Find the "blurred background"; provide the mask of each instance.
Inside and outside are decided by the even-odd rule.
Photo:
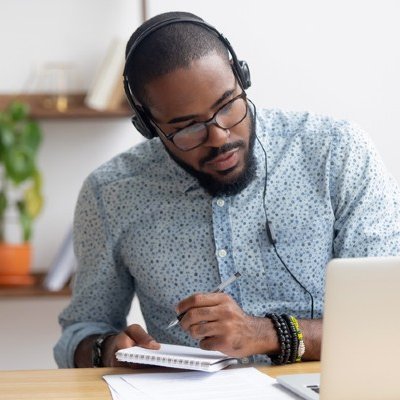
[[[53,64],[72,66],[75,91],[86,92],[112,40],[116,38],[125,41],[143,20],[143,15],[150,17],[161,12],[177,10],[193,12],[212,24],[229,39],[239,58],[248,61],[253,81],[247,95],[260,107],[306,110],[356,122],[370,134],[389,171],[400,182],[398,153],[400,122],[398,117],[400,85],[399,2],[395,0],[340,0],[323,2],[318,0],[248,0],[244,2],[236,0],[146,0],[0,0],[0,47],[1,51],[0,94],[34,92],[41,89],[37,78],[44,65]],[[39,157],[39,165],[43,173],[44,209],[35,223],[33,242],[34,253],[33,272],[47,272],[72,222],[74,206],[83,181],[90,172],[108,159],[142,140],[126,116],[115,118],[86,118],[39,119],[44,138]],[[52,348],[59,334],[56,316],[69,300],[69,296],[41,296],[33,298],[5,295],[0,300],[0,369],[53,368]],[[130,318],[134,321],[138,314],[136,307]]]

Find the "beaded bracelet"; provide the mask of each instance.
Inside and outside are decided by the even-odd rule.
[[[294,316],[290,316],[290,318],[292,321],[296,330],[296,334],[298,339],[298,347],[296,361],[297,362],[301,361],[301,359],[305,352],[305,348],[304,339],[303,335],[300,329],[300,327],[298,321]]]
[[[285,335],[285,342],[286,350],[285,357],[283,361],[283,365],[289,363],[292,355],[293,350],[294,350],[292,346],[292,337],[289,326],[283,316],[278,314],[278,318],[280,322]]]
[[[284,364],[288,363],[291,353],[291,336],[287,325],[284,319],[280,315],[273,313],[267,313],[264,317],[271,319],[277,334],[281,350],[280,354],[276,355],[269,356],[273,364],[278,365]]]
[[[286,314],[267,313],[264,317],[271,319],[272,322],[277,334],[281,350],[280,354],[269,356],[273,364],[277,365],[298,362],[300,362],[305,352],[305,346],[302,333],[298,321],[294,316],[290,316]]]
[[[286,314],[282,314],[282,317],[286,322],[288,326],[290,331],[291,341],[291,350],[290,363],[295,363],[298,357],[299,339],[298,340],[297,330],[293,321],[290,316]]]

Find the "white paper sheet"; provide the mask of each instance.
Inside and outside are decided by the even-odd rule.
[[[122,380],[122,375],[107,375],[103,377],[107,383],[109,387],[113,400],[123,400],[127,399],[144,400],[149,400],[149,397],[135,388],[123,379]]]
[[[300,399],[284,389],[272,378],[251,367],[249,368],[242,368],[222,370],[215,373],[197,372],[170,372],[114,375],[103,377],[107,382],[120,396],[119,400],[131,399],[146,400],[211,400],[257,400],[261,399],[276,400]]]

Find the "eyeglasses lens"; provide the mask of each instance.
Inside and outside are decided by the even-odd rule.
[[[243,97],[239,97],[229,102],[219,110],[211,121],[204,123],[196,123],[177,132],[172,139],[175,145],[182,150],[186,151],[196,147],[205,142],[208,136],[207,125],[214,124],[223,129],[229,129],[240,123],[244,119],[247,114],[247,102]]]

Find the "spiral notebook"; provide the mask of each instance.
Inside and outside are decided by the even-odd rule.
[[[153,350],[142,348],[137,346],[119,350],[116,353],[116,358],[120,361],[140,364],[144,364],[168,367],[203,371],[210,372],[214,372],[224,368],[229,365],[237,363],[237,359],[217,351],[208,351],[197,348],[185,346],[166,344],[161,344],[160,350]]]

